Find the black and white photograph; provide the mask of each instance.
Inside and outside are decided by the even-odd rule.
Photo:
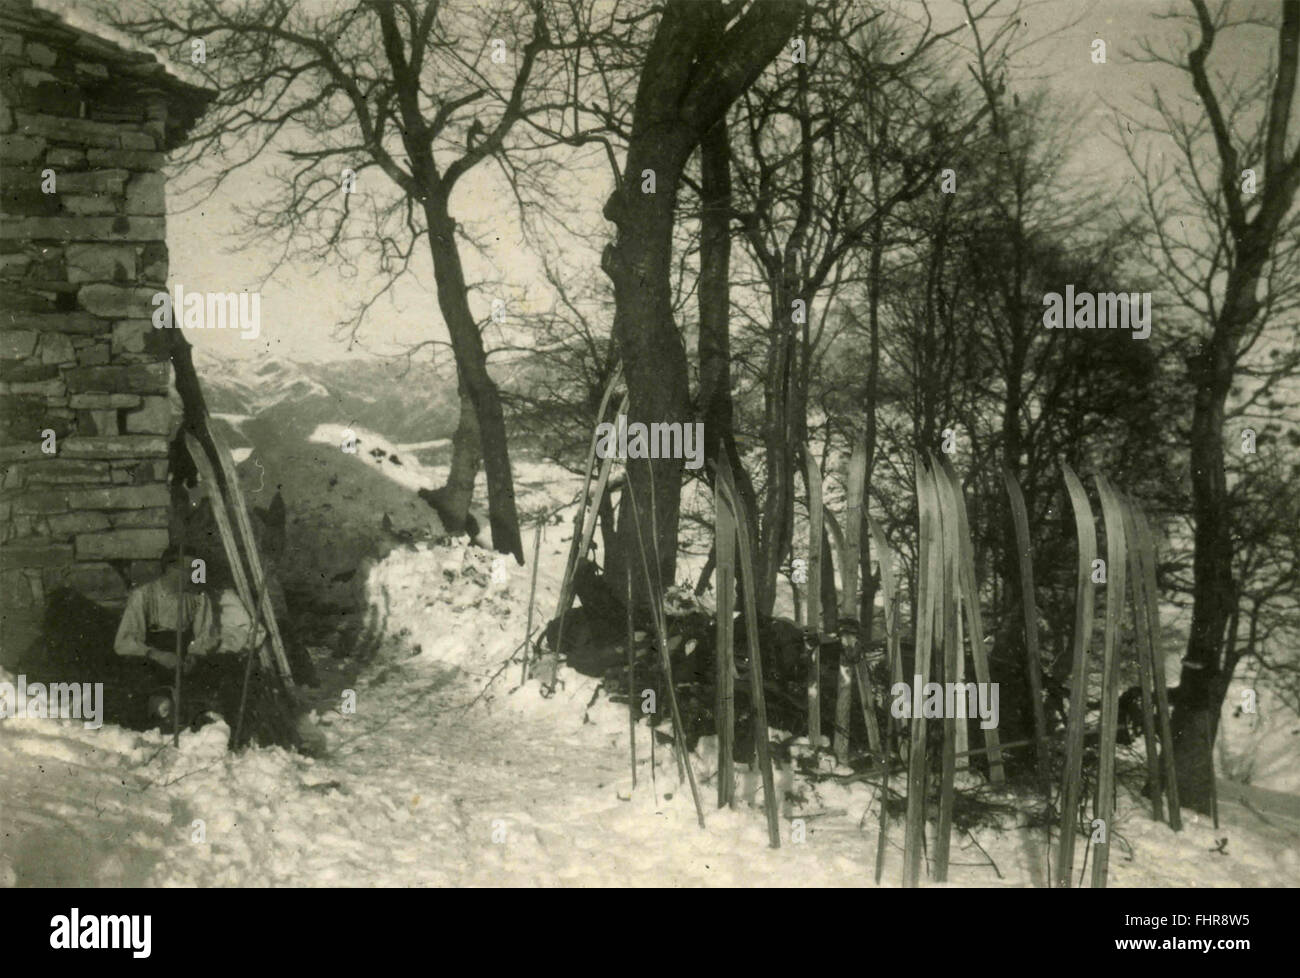
[[[0,887],[47,891],[24,945],[148,958],[162,919],[122,915],[88,891],[328,889],[1111,889],[1106,917],[1097,948],[1202,953],[1221,967],[1252,947],[1249,915],[1228,891],[1300,887],[1300,0],[0,0]],[[1213,890],[1188,913],[1150,891]],[[1017,914],[990,901],[978,911],[999,931]],[[904,910],[870,909],[875,942]]]

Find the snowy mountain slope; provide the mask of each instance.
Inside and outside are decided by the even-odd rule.
[[[399,441],[413,442],[449,437],[455,428],[459,407],[456,378],[429,364],[360,357],[316,363],[300,362],[286,359],[268,360],[220,359],[205,351],[195,350],[195,363],[211,413],[247,415],[298,429],[311,429],[322,423],[359,425]]]

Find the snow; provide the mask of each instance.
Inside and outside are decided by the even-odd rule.
[[[71,0],[31,0],[34,9],[53,15],[65,25],[87,35],[104,41],[124,52],[147,56],[156,62],[167,75],[192,86],[209,89],[201,76],[182,65],[178,65],[134,38],[89,16]]]
[[[637,786],[629,770],[628,713],[598,691],[598,681],[561,668],[556,695],[543,699],[535,679],[520,686],[531,568],[426,531],[408,545],[373,540],[382,512],[430,517],[412,489],[441,483],[442,470],[420,466],[411,450],[361,430],[356,455],[339,451],[341,431],[323,427],[306,436],[244,425],[254,451],[241,471],[253,504],[265,504],[265,486],[280,485],[303,533],[322,535],[320,548],[300,557],[304,572],[320,575],[320,560],[354,568],[353,597],[365,605],[378,650],[336,699],[316,701],[314,717],[329,750],[316,759],[275,748],[226,753],[227,728],[219,722],[182,736],[178,750],[161,734],[85,728],[76,720],[3,720],[0,729],[0,882],[6,885],[301,886],[871,886],[879,825],[877,789],[863,781],[809,780],[778,767],[782,847],[769,849],[758,774],[740,765],[736,810],[716,810],[715,744],[704,737],[691,757],[707,819],[702,830],[666,739],[653,747],[647,724],[637,724]],[[1221,794],[1221,830],[1187,810],[1181,834],[1151,820],[1145,800],[1120,791],[1110,866],[1111,886],[1291,886],[1300,883],[1300,797],[1227,784]],[[981,798],[1008,805],[1004,825],[953,834],[951,886],[1043,886],[1044,831],[1023,825],[1032,800],[983,788]],[[546,515],[537,573],[534,630],[554,614],[569,545],[578,480],[543,461],[522,461],[515,469],[527,554],[532,555],[532,521]],[[1281,764],[1294,776],[1294,733],[1284,725],[1266,732],[1290,749],[1261,753],[1257,780]],[[902,823],[893,819],[883,885],[900,884]],[[1231,757],[1245,757],[1258,731],[1226,730]],[[679,580],[697,572],[700,556],[685,559]],[[1084,871],[1081,838],[1074,872]],[[264,483],[255,462],[266,458]]]
[[[138,881],[152,885],[460,886],[465,885],[868,886],[872,879],[877,827],[874,789],[860,782],[809,785],[778,772],[778,791],[802,795],[803,802],[782,801],[782,849],[768,849],[759,779],[743,769],[737,810],[715,811],[711,741],[704,738],[692,758],[706,810],[706,829],[699,829],[687,785],[679,783],[669,744],[658,744],[653,779],[647,727],[638,726],[638,786],[631,789],[625,708],[594,696],[596,681],[562,669],[559,693],[543,700],[534,681],[519,688],[520,662],[499,669],[522,640],[530,575],[510,563],[505,580],[492,580],[492,556],[475,548],[422,545],[397,549],[372,566],[365,586],[371,604],[384,609],[385,643],[354,686],[356,713],[322,705],[319,720],[331,750],[318,760],[274,748],[227,755],[222,723],[183,736],[179,751],[162,735],[86,729],[74,721],[7,721],[0,743],[0,769],[7,784],[39,786],[60,765],[57,796],[38,807],[42,824],[34,824],[27,795],[22,818],[1,814],[0,880],[30,883],[36,843],[48,846],[51,828],[80,840],[82,882]],[[1153,821],[1140,798],[1121,797],[1110,876],[1113,886],[1274,886],[1300,883],[1300,817],[1256,813],[1225,798],[1221,832],[1189,812],[1180,835]],[[1042,832],[1009,824],[1001,831],[989,828],[954,836],[951,885],[1043,885]],[[568,545],[567,533],[551,525],[543,537],[534,622],[537,627],[554,609]],[[894,821],[884,884],[898,885],[903,831]],[[804,818],[806,843],[793,843],[794,818]],[[95,817],[95,805],[113,810],[113,818]],[[110,798],[103,791],[110,782],[124,782]]]
[[[1219,730],[1215,745],[1217,769],[1222,777],[1245,784],[1300,796],[1300,717],[1284,703],[1274,690],[1261,683],[1252,683],[1238,677],[1229,686],[1221,716]]]

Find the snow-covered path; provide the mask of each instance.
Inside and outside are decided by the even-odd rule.
[[[327,761],[312,761],[275,751],[205,766],[196,744],[194,765],[168,773],[186,799],[182,835],[195,817],[205,820],[205,842],[170,847],[153,880],[161,884],[322,885],[762,885],[862,884],[867,844],[874,845],[874,833],[819,832],[813,820],[808,844],[770,852],[760,812],[710,812],[708,832],[699,831],[688,792],[678,793],[670,753],[659,747],[658,805],[650,785],[631,793],[625,738],[601,738],[591,726],[567,732],[536,716],[462,708],[471,689],[410,668],[391,671],[383,686],[394,686],[390,709],[335,720],[336,749]],[[358,702],[375,697],[379,690],[362,686]],[[649,782],[649,759],[642,758],[643,781]],[[533,686],[515,695],[536,696]]]
[[[647,741],[642,733],[642,788],[630,794],[625,736],[599,732],[609,725],[548,721],[543,712],[463,708],[472,686],[414,664],[389,669],[382,683],[358,687],[358,703],[384,698],[389,706],[334,719],[332,757],[313,761],[276,749],[230,757],[222,752],[223,727],[212,726],[189,738],[179,754],[148,742],[115,756],[145,760],[131,765],[130,785],[106,801],[102,791],[114,752],[97,749],[90,765],[67,765],[58,785],[64,829],[55,818],[28,842],[62,846],[73,836],[89,840],[76,848],[87,882],[142,882],[157,885],[445,886],[452,885],[869,885],[876,840],[874,813],[858,826],[870,795],[863,787],[822,789],[824,818],[807,818],[807,842],[791,844],[791,818],[782,818],[783,848],[769,850],[761,811],[744,805],[739,812],[708,811],[708,829],[698,829],[688,791],[679,791],[669,752],[659,748],[658,805],[648,783]],[[1132,809],[1121,828],[1134,857],[1115,859],[1114,885],[1283,885],[1296,883],[1300,839],[1292,829],[1261,834],[1227,807],[1220,833],[1194,819],[1179,837]],[[975,832],[988,857],[967,838],[954,839],[954,885],[1039,885],[1034,832]],[[83,736],[79,733],[7,757],[5,770],[44,757],[42,775]],[[901,833],[895,826],[887,883],[896,883]],[[98,809],[78,803],[91,788],[98,790]],[[1227,855],[1209,855],[1220,837],[1228,837]],[[117,740],[129,736],[106,728],[101,734]],[[514,696],[536,696],[535,687],[526,687]]]

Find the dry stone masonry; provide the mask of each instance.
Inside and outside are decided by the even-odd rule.
[[[38,626],[47,593],[68,585],[101,602],[119,604],[130,585],[157,572],[157,559],[169,542],[168,438],[177,421],[170,397],[172,378],[165,333],[151,329],[152,294],[167,287],[163,166],[166,152],[180,142],[214,94],[182,78],[155,55],[117,33],[82,19],[53,0],[0,0],[0,472],[0,661],[11,661]]]

